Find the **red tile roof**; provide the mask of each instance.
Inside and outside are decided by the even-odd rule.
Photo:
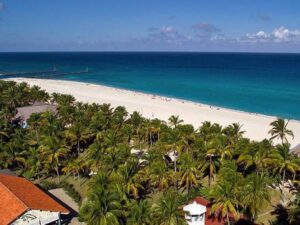
[[[222,225],[227,224],[225,219],[221,218],[214,217],[214,215],[211,215],[211,204],[209,201],[202,197],[197,197],[192,201],[196,201],[196,203],[203,205],[207,207],[205,222],[205,225]],[[238,224],[246,225],[248,224],[255,225],[255,224],[249,221],[242,215],[241,218],[235,223]],[[233,215],[229,215],[229,219],[233,221],[235,221],[234,217]]]
[[[24,178],[17,177],[8,175],[0,174],[0,194],[1,198],[0,205],[0,225],[6,225],[12,222],[21,215],[28,210],[38,210],[56,212],[67,214],[70,212],[58,203],[44,192],[32,183]]]
[[[201,197],[197,197],[193,200],[197,203],[203,205],[207,207],[207,210],[205,216],[205,225],[224,225],[226,221],[223,219],[217,218],[213,216],[211,216],[211,211],[210,202],[207,200]]]

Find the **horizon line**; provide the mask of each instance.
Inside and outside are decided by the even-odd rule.
[[[115,50],[104,51],[98,50],[100,51],[82,50],[58,50],[50,51],[46,50],[48,51],[0,51],[0,54],[5,53],[204,53],[208,54],[212,53],[227,54],[300,54],[300,52],[293,52],[277,51],[279,52],[273,51],[275,52],[269,51],[264,52],[254,51],[171,51],[160,51],[152,50],[154,51],[149,50],[145,51],[141,51]]]

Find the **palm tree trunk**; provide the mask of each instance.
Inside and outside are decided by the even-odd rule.
[[[40,170],[38,166],[37,171],[38,181],[40,181]]]
[[[284,191],[285,187],[284,188],[285,184],[285,180],[286,174],[286,169],[284,169],[283,172],[282,183],[283,181],[282,186],[281,194],[282,196],[281,195],[282,200],[282,204],[285,206],[286,205],[286,201],[285,190]]]
[[[78,138],[77,141],[77,147],[78,157],[80,154],[80,138]]]
[[[253,222],[256,220],[257,216],[257,209],[255,209],[253,217]]]
[[[230,222],[228,213],[226,213],[227,223],[229,225],[230,225]]]
[[[60,177],[59,168],[57,164],[56,166],[56,170],[58,179],[58,183],[60,183]]]
[[[211,186],[211,169],[210,169],[212,164],[212,160],[210,155],[210,161],[209,174],[209,189]]]
[[[150,146],[154,145],[153,144],[153,139],[152,130],[150,133]]]
[[[174,172],[177,172],[177,158],[175,149],[175,147],[173,152],[174,154]]]
[[[36,128],[35,132],[36,134],[36,140],[38,143],[39,139],[38,136],[38,132]]]

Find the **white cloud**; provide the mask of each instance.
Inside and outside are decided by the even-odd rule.
[[[263,31],[258,31],[260,32],[256,33],[256,37],[261,38],[265,38],[263,39],[269,38],[270,35]]]
[[[260,31],[254,34],[246,34],[246,38],[245,38],[246,40],[259,41],[267,41],[270,37],[270,35],[264,31]]]
[[[273,36],[275,41],[279,42],[284,41],[295,41],[299,40],[300,42],[300,31],[298,30],[290,30],[282,26],[282,27],[274,29],[274,31],[272,33]]]
[[[148,45],[154,44],[152,45],[171,46],[205,46],[203,47],[212,46],[217,46],[221,47],[228,46],[236,46],[248,48],[248,47],[261,49],[263,47],[267,48],[270,46],[275,46],[277,48],[284,48],[288,46],[300,46],[300,30],[295,29],[291,30],[284,27],[278,27],[268,32],[264,30],[258,30],[258,32],[250,33],[237,37],[233,37],[231,38],[224,35],[221,30],[211,25],[204,23],[198,23],[192,27],[190,33],[183,33],[174,27],[169,25],[160,27],[152,27],[148,29],[148,33],[147,37],[140,39],[140,43],[145,43]]]
[[[242,41],[253,42],[285,42],[300,41],[300,31],[298,30],[290,30],[282,26],[283,27],[276,28],[271,32],[273,33],[268,33],[264,31],[260,31],[254,34],[247,34],[243,37],[239,39]]]
[[[171,26],[165,26],[167,27],[163,27],[161,30],[162,33],[171,33],[176,32],[174,28]]]

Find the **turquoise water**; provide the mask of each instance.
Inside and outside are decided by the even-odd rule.
[[[59,71],[72,71],[83,70],[88,66],[91,73],[76,75],[54,75],[46,78],[86,82],[105,85],[184,99],[234,109],[300,120],[300,54],[276,54],[232,53],[112,53],[70,52],[68,53],[0,53],[0,72],[34,71],[52,69],[55,64]]]

